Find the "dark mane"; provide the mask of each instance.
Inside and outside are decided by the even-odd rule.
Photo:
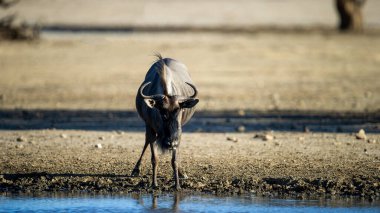
[[[154,54],[157,58],[155,62],[153,63],[158,65],[156,66],[160,66],[156,69],[157,72],[160,76],[161,82],[163,86],[164,94],[167,95],[168,95],[167,86],[167,73],[165,61],[161,54],[157,52]]]

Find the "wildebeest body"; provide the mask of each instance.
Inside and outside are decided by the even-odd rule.
[[[187,82],[193,84],[193,82],[190,77],[186,66],[180,62],[170,58],[162,59],[166,68],[166,74],[162,72],[164,72],[162,68],[163,63],[159,60],[154,63],[149,70],[146,75],[142,85],[148,82],[153,82],[144,88],[144,94],[149,95],[160,94],[164,94],[164,89],[165,85],[163,85],[162,80],[163,76],[161,75],[167,75],[166,79],[167,81],[168,91],[169,95],[186,96],[190,96],[194,93],[193,89],[184,82]],[[136,108],[140,116],[150,127],[154,129],[157,133],[161,127],[162,123],[161,117],[157,109],[151,108],[146,105],[143,100],[141,96],[138,91],[136,98]],[[194,114],[195,108],[187,108],[183,110],[181,124],[183,125],[187,123],[191,118]]]
[[[141,118],[145,121],[146,127],[146,135],[145,144],[141,155],[132,173],[133,176],[139,175],[141,160],[148,145],[150,145],[152,154],[153,177],[152,186],[157,188],[157,166],[158,158],[156,148],[156,144],[164,151],[170,150],[172,153],[172,165],[174,173],[176,190],[180,188],[179,183],[179,175],[177,157],[177,151],[181,140],[182,126],[190,120],[194,112],[194,106],[198,103],[197,94],[197,90],[192,81],[185,65],[178,61],[168,58],[163,59],[159,54],[158,59],[151,67],[147,73],[144,80],[139,89],[136,98],[136,108]]]

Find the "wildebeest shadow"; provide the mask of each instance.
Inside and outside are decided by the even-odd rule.
[[[323,132],[355,132],[362,128],[369,132],[380,133],[380,111],[374,112],[339,112],[317,111],[286,111],[282,110],[272,111],[255,111],[251,110],[241,111],[209,111],[201,110],[196,112],[192,119],[184,128],[184,132],[235,132],[239,126],[244,126],[244,132],[265,131],[271,130],[278,131],[283,131],[300,132],[304,131]],[[9,109],[0,110],[0,130],[26,130],[51,129],[74,130],[123,131],[145,131],[144,124],[135,111],[111,110],[59,110]]]

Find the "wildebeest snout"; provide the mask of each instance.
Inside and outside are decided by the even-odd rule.
[[[164,142],[163,145],[164,143],[166,147],[171,150],[172,149],[176,149],[174,148],[178,147],[179,143],[179,140],[178,139],[167,138],[163,140],[165,141]]]

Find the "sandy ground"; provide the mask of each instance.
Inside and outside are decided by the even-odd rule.
[[[198,113],[186,128],[180,149],[181,165],[188,175],[188,179],[181,179],[183,191],[215,193],[251,193],[269,196],[360,196],[372,199],[380,198],[380,121],[379,117],[380,95],[379,73],[380,61],[380,37],[371,35],[344,35],[331,33],[278,33],[235,34],[187,33],[70,35],[44,34],[42,40],[28,43],[18,42],[0,42],[0,129],[0,191],[39,191],[82,190],[116,192],[150,191],[151,171],[149,150],[144,159],[141,177],[129,177],[142,148],[144,141],[143,125],[134,112],[134,98],[138,87],[153,60],[153,51],[159,51],[165,56],[177,58],[187,64],[200,93]],[[160,155],[159,182],[161,191],[171,191],[172,181],[169,155]],[[354,134],[362,128],[368,132],[366,139],[357,140]],[[264,142],[259,135],[273,134],[275,138]],[[234,129],[243,125],[246,130],[239,133]],[[102,149],[94,148],[100,142]],[[237,142],[226,139],[236,138]]]
[[[379,110],[380,100],[379,91],[380,37],[371,35],[343,35],[331,33],[276,34],[233,34],[177,33],[135,34],[116,35],[88,35],[64,36],[50,34],[40,41],[28,43],[0,43],[1,70],[0,87],[1,94],[0,107],[4,109],[22,108],[35,109],[100,109],[133,110],[136,91],[146,72],[154,60],[154,52],[159,52],[165,57],[173,57],[187,65],[193,78],[199,89],[201,101],[198,110],[229,110],[244,109],[255,110],[328,111],[373,112]]]

